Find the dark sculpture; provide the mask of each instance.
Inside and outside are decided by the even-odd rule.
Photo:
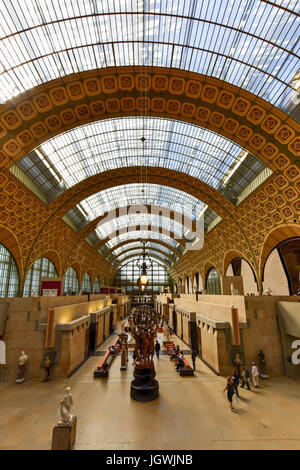
[[[136,357],[134,375],[135,379],[131,382],[131,397],[138,401],[151,401],[157,398],[159,393],[159,387],[158,383],[155,379],[155,371],[153,359],[154,353],[154,338],[157,327],[157,314],[154,309],[146,305],[140,305],[135,311],[133,315],[133,324],[132,333],[135,340],[135,353]]]

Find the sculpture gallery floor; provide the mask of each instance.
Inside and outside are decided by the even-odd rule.
[[[1,405],[0,410],[0,449],[51,449],[52,429],[59,417],[59,402],[64,395],[66,385],[70,385],[74,401],[72,412],[77,415],[78,422],[75,449],[173,449],[300,449],[300,404],[299,383],[284,377],[273,378],[263,382],[263,387],[253,391],[241,390],[241,399],[235,412],[230,411],[225,393],[221,394],[225,385],[225,379],[215,375],[197,358],[197,370],[194,377],[179,377],[167,355],[161,355],[159,360],[155,359],[157,376],[160,388],[159,399],[151,403],[139,403],[130,399],[130,385],[133,375],[132,357],[126,371],[120,371],[120,356],[114,360],[108,380],[93,378],[93,371],[101,357],[92,357],[69,379],[57,379],[44,384],[39,380],[30,380],[20,385],[0,386]],[[111,337],[98,349],[105,350],[112,341]],[[188,348],[177,340],[184,350]]]

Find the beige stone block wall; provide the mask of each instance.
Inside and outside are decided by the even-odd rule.
[[[173,305],[171,306],[169,306],[169,325],[173,325]]]
[[[203,360],[209,365],[219,374],[218,346],[217,337],[217,331],[205,324],[201,328],[202,356]]]
[[[228,362],[228,355],[226,345],[226,338],[224,330],[218,330],[210,327],[206,324],[197,330],[201,332],[202,353],[202,357],[205,362],[217,373],[221,375],[226,376],[231,375],[232,371],[232,366]]]
[[[28,356],[28,360],[26,370],[26,379],[41,377],[43,376],[43,371],[40,366],[42,362],[44,339],[44,332],[37,330],[39,315],[39,310],[37,310],[38,303],[29,301],[24,303],[14,301],[18,299],[11,299],[8,314],[8,319],[6,322],[6,327],[3,339],[6,345],[6,357],[8,372],[8,378],[10,382],[15,381],[18,371],[18,367],[17,363],[23,349]],[[28,310],[26,311],[20,311],[24,305]]]
[[[187,316],[183,313],[182,320],[184,321],[182,322],[183,328],[183,340],[185,343],[189,344],[189,328],[188,323],[189,317]]]
[[[119,305],[119,319],[122,320],[124,319],[124,311],[125,309],[123,304]]]
[[[231,285],[233,284],[234,289],[238,289],[239,296],[240,295],[244,295],[244,289],[243,280],[242,276],[232,276],[226,275],[228,276],[222,276],[222,291],[224,295],[231,295]]]
[[[105,312],[105,337],[107,338],[109,335],[109,324],[110,314],[110,310],[109,310]]]
[[[110,297],[106,296],[106,297],[94,301],[77,304],[63,306],[55,308],[55,324],[62,324],[70,322],[85,315],[90,313],[95,312],[104,308],[111,305],[112,301]]]
[[[98,325],[97,344],[97,346],[101,344],[102,344],[103,340],[103,336],[104,332],[103,328],[104,322],[104,314],[102,314],[99,316]]]
[[[182,333],[181,320],[181,314],[178,312],[176,312],[177,320],[177,334],[180,338]]]
[[[250,322],[250,329],[243,329],[244,348],[246,361],[248,368],[253,360],[258,363],[258,353],[261,348],[264,352],[266,357],[267,371],[269,375],[282,375],[284,371],[283,366],[283,357],[281,339],[276,317],[277,313],[277,300],[299,301],[297,297],[281,297],[265,296],[251,297],[246,297],[246,306],[247,318]]]
[[[77,327],[70,331],[63,331],[62,333],[61,356],[58,364],[59,374],[61,376],[66,377],[84,361],[85,345],[86,326],[84,324]]]
[[[114,308],[113,313],[114,311],[113,316],[113,323],[115,329],[117,326],[117,308]]]
[[[184,294],[174,300],[175,305],[177,305],[192,312],[198,313],[215,320],[231,322],[231,307],[233,306],[238,309],[240,322],[246,322],[245,297],[241,295],[237,295],[233,296],[229,295],[199,295],[199,299],[197,303],[195,294]]]

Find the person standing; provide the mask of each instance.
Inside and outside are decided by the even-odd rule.
[[[251,390],[249,382],[249,377],[250,375],[248,370],[244,367],[242,369],[242,383],[241,388],[244,388],[245,385],[247,385],[248,390]]]
[[[197,355],[195,351],[193,351],[191,356],[193,365],[194,372],[196,370],[195,367],[195,363]]]
[[[160,346],[160,342],[159,344],[158,340],[156,340],[155,349],[157,358],[159,359],[159,355],[161,347]]]
[[[231,411],[235,410],[234,409],[232,403],[232,399],[235,392],[233,383],[231,377],[228,376],[227,379],[227,383],[225,389],[223,390],[223,394],[227,389],[227,399],[228,399]]]
[[[252,362],[252,378],[255,389],[259,387],[259,372],[257,367],[255,363],[256,362]]]
[[[239,375],[236,370],[237,369],[233,369],[232,374],[232,381],[237,397],[239,397],[238,389],[239,383]]]

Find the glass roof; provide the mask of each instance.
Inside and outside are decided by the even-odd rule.
[[[152,214],[128,214],[111,220],[102,224],[97,226],[96,232],[100,239],[105,239],[116,231],[129,227],[129,230],[135,231],[133,227],[140,226],[144,226],[148,227],[150,225],[154,227],[163,227],[163,229],[167,231],[172,232],[180,239],[181,239],[186,231],[183,225],[174,220],[170,219],[166,217]]]
[[[219,78],[251,92],[292,114],[298,102],[293,79],[299,67],[298,57],[299,49],[299,26],[296,15],[299,9],[298,0],[273,0],[273,2],[256,0],[201,0],[104,0],[7,0],[0,5],[0,99],[4,101],[41,83],[76,72],[111,66],[159,66],[179,68]]]
[[[124,253],[123,255],[119,255],[118,258],[111,264],[115,265],[123,260],[129,256],[133,256],[135,255],[140,256],[142,255],[142,251],[136,250],[131,251],[133,252]],[[151,258],[151,255],[157,256],[164,260],[167,264],[171,265],[172,264],[171,260],[170,260],[162,255],[163,254],[150,250],[146,250],[147,256],[146,260],[148,257]]]
[[[71,130],[49,140],[19,161],[18,165],[47,195],[51,201],[66,189],[91,176],[101,172],[122,167],[139,166],[151,166],[168,168],[188,174],[201,180],[224,193],[232,200],[265,168],[264,164],[230,140],[202,127],[176,120],[150,117],[127,117],[104,120],[85,125]],[[139,140],[143,137],[147,140],[143,143]],[[230,178],[226,181],[229,174]]]
[[[87,215],[85,221],[81,213],[76,214],[73,209],[67,214],[79,228],[90,221],[102,215],[106,212],[110,212],[117,208],[129,206],[142,205],[147,205],[163,207],[181,213],[194,221],[201,211],[206,207],[203,202],[185,192],[166,186],[154,184],[144,184],[139,183],[135,184],[126,184],[107,189],[97,193],[84,200],[80,204]],[[132,206],[131,211],[136,210]],[[152,212],[156,210],[151,208]]]
[[[141,249],[142,247],[142,242],[135,242],[129,243],[118,248],[113,251],[113,255],[118,256],[124,251],[125,251],[136,248],[137,249]],[[146,248],[160,249],[158,250],[162,251],[168,255],[172,255],[173,251],[170,250],[166,247],[158,243],[148,242],[147,241]]]
[[[150,259],[154,262],[152,263],[160,264],[164,269],[168,269],[170,266],[163,266],[165,265],[167,260],[160,258],[157,254],[157,256],[155,259],[153,256],[149,256],[149,260]],[[126,260],[125,259],[124,264],[122,264],[119,266],[118,267],[119,270],[123,267],[129,263],[134,263],[134,265],[139,258],[137,257],[132,259]]]
[[[163,241],[167,243],[182,253],[183,249],[179,244],[178,241],[171,238],[164,234],[156,232],[152,232],[147,230],[138,230],[136,231],[128,232],[117,236],[108,241],[103,249],[99,250],[103,255],[105,252],[122,242],[126,240],[139,239],[139,238],[147,240],[149,238]]]

